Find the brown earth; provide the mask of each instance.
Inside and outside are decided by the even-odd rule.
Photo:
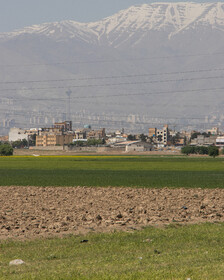
[[[166,188],[162,189],[118,188],[110,187],[106,188],[68,187],[23,187],[11,186],[9,187],[0,187],[0,239],[13,238],[19,238],[19,239],[40,237],[61,236],[68,234],[84,234],[91,231],[102,232],[107,232],[117,230],[123,230],[125,231],[137,229],[150,225],[159,226],[172,223],[179,223],[224,222],[224,189],[170,189]]]

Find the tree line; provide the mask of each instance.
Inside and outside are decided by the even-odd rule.
[[[187,155],[192,154],[208,155],[214,157],[218,156],[219,154],[219,148],[215,146],[208,146],[210,147],[204,146],[184,146],[186,147],[182,147],[181,151],[182,153]]]

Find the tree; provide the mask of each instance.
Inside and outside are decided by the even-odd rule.
[[[197,147],[191,146],[184,146],[186,147],[182,147],[181,152],[184,154],[199,154],[203,155],[208,154],[208,152],[209,148],[204,146],[195,146]]]
[[[194,132],[193,134],[192,132],[191,139],[191,140],[197,138],[198,135],[202,135],[201,134],[200,132]]]
[[[76,146],[80,146],[78,147],[84,146],[84,144],[87,144],[83,142],[85,141],[77,141],[73,144]]]
[[[93,146],[102,145],[102,140],[100,139],[88,139],[87,142],[87,146]]]
[[[188,146],[183,147],[181,149],[181,153],[188,155],[194,153],[194,147]]]
[[[29,146],[28,145],[28,141],[26,139],[22,139],[21,143],[22,141],[22,146],[25,147]]]
[[[23,140],[19,140],[12,142],[12,147],[15,148],[23,148],[28,146],[28,141],[25,139],[21,139]]]
[[[130,142],[131,141],[137,140],[136,139],[135,135],[130,134],[130,136],[129,134],[127,138]]]
[[[144,134],[140,134],[140,138],[142,142],[146,142],[146,136]]]
[[[219,148],[215,146],[210,146],[208,149],[208,155],[214,157],[214,158],[219,155]]]
[[[208,147],[202,146],[200,146],[199,149],[198,153],[201,154],[206,155],[204,154],[208,154]]]
[[[203,132],[202,135],[204,135],[206,137],[210,137],[211,136],[211,132],[205,133],[207,132]]]
[[[11,145],[7,144],[1,144],[0,147],[0,156],[8,156],[13,155],[13,149]]]
[[[35,146],[36,144],[36,136],[38,135],[34,134],[31,134],[33,135],[30,135],[29,139],[28,137],[29,141],[29,146]]]

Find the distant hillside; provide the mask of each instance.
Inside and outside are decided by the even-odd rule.
[[[198,118],[198,123],[204,122],[206,116],[216,124],[222,124],[224,99],[223,93],[224,61],[224,3],[183,3],[158,3],[133,6],[101,21],[88,23],[80,23],[73,21],[67,21],[37,25],[29,27],[9,33],[0,34],[0,56],[1,64],[0,73],[1,77],[0,92],[2,98],[9,97],[14,98],[14,105],[10,107],[0,102],[1,118],[17,118],[15,111],[19,111],[18,119],[24,117],[23,111],[42,113],[51,111],[53,114],[66,113],[66,91],[69,87],[72,91],[71,100],[71,110],[73,118],[86,112],[94,114],[119,116],[118,120],[127,120],[126,115],[147,115],[155,118],[157,123],[160,117],[167,119]],[[149,120],[140,118],[142,123]]]

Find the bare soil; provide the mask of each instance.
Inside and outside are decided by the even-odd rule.
[[[69,234],[84,234],[92,231],[101,232],[109,232],[117,230],[129,231],[151,225],[156,226],[161,226],[172,223],[186,224],[189,223],[216,222],[224,222],[224,189],[167,189],[114,188],[110,187],[106,188],[68,187],[26,187],[10,186],[8,187],[0,187],[0,239],[15,238],[21,239],[28,238],[30,239],[40,237],[63,236]]]

